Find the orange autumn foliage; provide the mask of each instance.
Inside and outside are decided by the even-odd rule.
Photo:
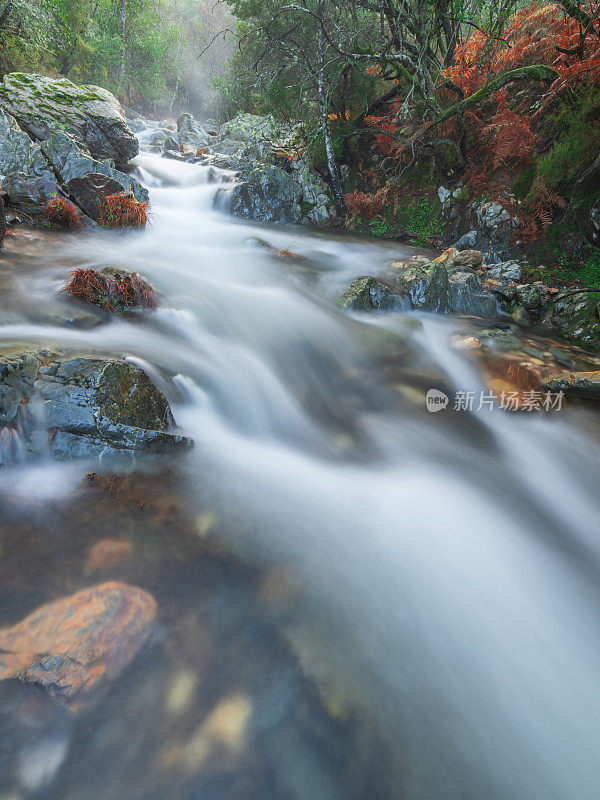
[[[128,194],[114,194],[104,197],[100,208],[99,223],[102,227],[111,228],[135,227],[140,228],[145,226],[148,220],[148,202],[140,203]]]

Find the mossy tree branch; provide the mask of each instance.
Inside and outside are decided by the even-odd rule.
[[[511,82],[519,80],[538,80],[548,83],[552,83],[560,77],[559,73],[552,68],[544,65],[529,65],[512,70],[496,77],[476,92],[450,107],[439,116],[429,125],[428,130],[443,123],[454,116],[462,116],[469,109],[480,104],[491,95]]]

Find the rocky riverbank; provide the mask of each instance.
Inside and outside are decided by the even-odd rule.
[[[48,226],[48,206],[58,200],[71,203],[76,217],[89,227],[98,227],[106,197],[128,197],[145,208],[149,195],[135,176],[132,160],[138,152],[138,140],[162,157],[207,166],[222,178],[215,202],[240,218],[268,223],[328,224],[334,214],[328,187],[309,161],[306,134],[300,125],[281,125],[270,118],[243,114],[221,126],[201,125],[186,113],[177,120],[149,121],[120,107],[116,99],[105,90],[35,75],[11,74],[0,85],[0,172],[9,221],[24,219]],[[174,429],[174,420],[167,399],[140,367],[117,357],[104,358],[96,353],[12,346],[0,351],[0,459],[3,464],[26,456],[79,457],[132,456],[190,446],[191,442]],[[594,293],[560,290],[541,281],[523,282],[523,265],[517,261],[498,261],[505,252],[484,236],[492,212],[480,213],[482,234],[473,231],[436,259],[419,256],[389,264],[386,272],[358,277],[339,300],[340,308],[352,311],[425,311],[481,318],[483,328],[503,325],[528,326],[595,349],[600,342],[600,306]],[[101,272],[88,269],[76,270],[67,289],[88,307],[78,306],[83,326],[101,324],[106,314],[130,312],[134,304],[151,308],[157,304],[155,292],[141,277],[110,267]],[[595,393],[587,385],[595,378],[574,375],[568,388],[586,386],[579,394],[590,397]],[[569,363],[544,373],[564,382]],[[485,252],[461,247],[474,241],[488,243]],[[461,199],[445,194],[439,197],[448,208]],[[532,384],[541,386],[542,376]]]

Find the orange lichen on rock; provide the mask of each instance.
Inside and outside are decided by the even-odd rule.
[[[56,197],[48,202],[45,209],[45,213],[51,223],[59,227],[70,228],[79,228],[83,225],[80,213],[74,204],[60,197]]]
[[[37,684],[49,689],[68,703],[76,696],[118,676],[134,657],[146,638],[156,614],[156,603],[151,595],[139,588],[116,582],[109,582],[84,589],[72,595],[43,605],[13,627],[0,629],[0,679],[17,678],[25,682]]]
[[[131,556],[133,548],[131,542],[127,541],[123,541],[107,538],[96,543],[90,550],[86,562],[84,570],[86,574],[109,571],[120,564]]]
[[[105,196],[102,201],[98,220],[100,225],[104,227],[113,229],[117,228],[132,227],[140,228],[145,226],[148,220],[148,201],[141,203],[136,201],[134,197],[129,194],[124,193],[120,194],[114,194]]]

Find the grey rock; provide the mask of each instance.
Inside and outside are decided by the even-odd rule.
[[[167,136],[163,144],[163,152],[174,152],[179,154],[180,150],[179,143],[171,136]]]
[[[105,90],[94,87],[78,86],[65,78],[55,79],[36,74],[13,73],[5,75],[0,87],[0,107],[13,116],[19,124],[34,140],[43,141],[59,130],[71,133],[78,145],[88,149],[93,157],[102,159],[111,158],[118,164],[124,164],[137,155],[139,149],[137,140],[125,121],[116,98]]]
[[[496,300],[492,294],[483,290],[478,278],[473,272],[459,271],[452,274],[449,279],[452,311],[464,314],[478,316],[486,318],[495,316],[497,312]]]
[[[242,114],[218,128],[217,136],[208,141],[215,166],[241,172],[240,181],[232,196],[230,206],[231,212],[242,217],[262,220],[301,223],[324,224],[331,216],[333,206],[328,186],[318,172],[313,169],[306,154],[307,138],[303,126],[278,123],[271,116],[264,117],[248,114]],[[283,193],[287,206],[283,214],[280,209],[273,219],[272,207],[279,205],[273,193],[280,189]]]
[[[10,352],[0,353],[0,426],[16,424],[19,408],[22,402],[31,396],[39,365],[39,356],[35,353],[25,351],[21,352]]]
[[[297,222],[302,216],[300,203],[302,192],[297,182],[286,172],[278,167],[270,165],[264,165],[251,170],[239,184],[229,194],[229,208],[232,213],[245,219],[250,219],[270,223],[290,223]]]
[[[503,282],[517,281],[520,280],[522,273],[522,266],[516,261],[505,261],[494,265],[486,270],[486,277]]]
[[[177,122],[178,138],[178,142],[184,152],[191,151],[195,153],[198,149],[203,148],[208,146],[212,138],[204,128],[198,123],[194,119],[192,115],[188,113],[184,113],[179,118]]]
[[[517,286],[516,294],[516,300],[524,306],[529,311],[537,308],[541,304],[543,295],[541,287],[534,284],[525,284]]]
[[[408,293],[413,308],[420,310],[441,313],[456,313],[488,317],[493,317],[498,312],[494,296],[484,289],[477,275],[468,267],[455,264],[451,253],[446,261],[405,263],[401,261],[388,277],[400,291]]]
[[[68,134],[61,132],[53,134],[47,141],[42,142],[41,148],[70,197],[94,220],[98,218],[101,199],[108,194],[126,192],[131,192],[138,202],[147,202],[149,192],[134,178],[116,169],[110,160],[98,161],[79,149],[74,139]]]
[[[556,300],[552,299],[545,308],[541,321],[543,325],[567,339],[596,347],[600,346],[600,304],[593,295],[581,294],[562,298],[560,294]]]
[[[471,230],[459,238],[452,246],[452,248],[460,250],[470,249],[474,249],[478,247],[479,238],[477,230]]]
[[[57,195],[59,188],[55,177],[38,145],[34,144],[26,133],[21,130],[14,118],[0,108],[0,172],[3,176],[2,187],[7,193],[11,203],[27,213],[37,213],[43,210],[49,200]]]
[[[396,291],[383,284],[371,276],[362,276],[355,279],[337,302],[339,307],[346,310],[361,311],[400,311],[405,309],[407,304],[405,299]]]
[[[111,358],[68,356],[41,350],[20,351],[6,351],[0,355],[0,425],[20,424],[29,452],[61,458],[85,456],[89,457],[112,454],[159,453],[178,447],[190,447],[191,441],[171,431],[174,421],[167,399],[140,367],[130,362]],[[24,408],[25,412],[19,421],[19,408]]]

